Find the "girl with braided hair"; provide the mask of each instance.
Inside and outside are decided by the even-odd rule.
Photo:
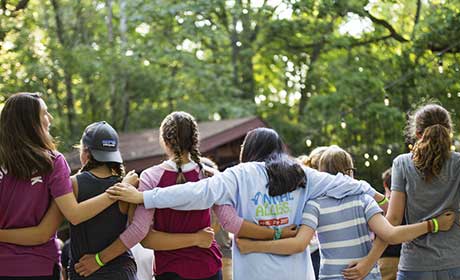
[[[146,248],[154,249],[154,266],[155,279],[159,280],[170,279],[221,279],[222,256],[214,237],[214,233],[211,227],[209,209],[194,211],[178,211],[171,209],[147,209],[139,205],[136,209],[131,223],[118,239],[99,253],[99,257],[103,263],[107,263],[140,242]],[[205,177],[203,167],[200,161],[199,142],[199,135],[197,123],[191,115],[185,112],[173,112],[163,119],[160,129],[160,142],[167,156],[168,160],[144,170],[140,175],[139,190],[143,191],[158,188],[166,188],[172,185],[198,181]],[[75,267],[77,272],[83,275],[90,275],[100,268],[92,255],[85,255]]]

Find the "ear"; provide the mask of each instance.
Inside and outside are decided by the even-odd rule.
[[[85,164],[90,160],[90,154],[88,149],[81,147],[80,154],[81,163],[84,165]]]

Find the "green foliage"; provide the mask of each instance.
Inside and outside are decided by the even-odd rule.
[[[454,1],[341,1],[332,0],[312,1],[235,1],[215,0],[181,1],[129,1],[52,0],[48,1],[31,1],[24,7],[18,6],[21,1],[2,1],[0,19],[0,105],[10,93],[22,91],[39,91],[44,93],[49,107],[54,116],[52,133],[59,136],[63,151],[78,141],[82,130],[88,123],[103,119],[109,121],[119,130],[134,130],[157,127],[165,115],[174,110],[187,110],[201,120],[242,117],[256,114],[281,133],[293,154],[307,154],[314,146],[336,144],[350,151],[354,156],[359,176],[380,185],[380,173],[390,166],[393,156],[408,150],[403,135],[406,113],[419,104],[435,99],[450,110],[458,128],[457,111],[460,104],[460,63],[456,55],[460,50],[460,1]],[[439,60],[442,60],[443,74],[439,73]],[[390,102],[389,107],[383,103],[387,96]],[[106,3],[112,3],[111,16]],[[312,145],[308,148],[305,140],[310,140]]]

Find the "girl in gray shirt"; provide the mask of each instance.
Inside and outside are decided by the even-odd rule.
[[[438,215],[447,209],[451,209],[457,212],[456,221],[450,231],[437,233],[436,227],[432,229],[434,234],[427,234],[409,242],[403,243],[397,276],[398,280],[412,279],[423,280],[431,280],[440,279],[445,280],[460,279],[460,230],[458,214],[460,206],[460,154],[455,152],[451,151],[452,122],[448,111],[439,105],[429,104],[418,109],[410,119],[408,129],[409,135],[416,140],[412,152],[398,156],[393,162],[391,187],[392,193],[387,219],[394,224],[400,224],[404,216],[408,224],[424,221]],[[374,248],[368,257],[373,258],[373,252],[382,253],[385,245],[374,243]],[[348,279],[355,279],[350,273]]]

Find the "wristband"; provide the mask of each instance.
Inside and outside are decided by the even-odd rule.
[[[388,198],[386,197],[385,196],[383,200],[382,198],[382,200],[378,202],[378,205],[382,206],[383,205],[388,202]]]
[[[105,265],[101,260],[98,252],[95,256],[96,263],[101,267],[103,267]]]
[[[281,239],[282,232],[281,228],[277,227],[276,228],[275,226],[274,231],[275,229],[274,238],[272,239],[277,240]]]
[[[432,219],[433,225],[433,233],[437,233],[439,230],[439,226],[438,222],[436,218],[434,218]]]

